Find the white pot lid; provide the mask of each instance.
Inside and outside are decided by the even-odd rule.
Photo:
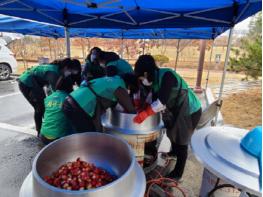
[[[231,184],[252,194],[259,195],[262,193],[260,188],[259,175],[260,173],[258,160],[243,150],[240,145],[240,142],[243,137],[248,132],[247,130],[230,127],[208,127],[197,131],[193,135],[191,140],[191,144],[194,154],[203,165],[217,176],[222,179]]]

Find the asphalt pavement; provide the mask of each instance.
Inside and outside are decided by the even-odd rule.
[[[7,129],[2,129],[0,126],[0,186],[1,188],[0,197],[18,197],[20,188],[24,180],[32,168],[32,163],[35,156],[40,150],[43,146],[42,142],[37,138],[31,135],[22,133]]]
[[[34,129],[33,108],[26,100],[19,90],[16,78],[5,81],[0,81],[0,178],[0,184],[1,188],[0,197],[18,197],[20,188],[25,178],[32,169],[32,161],[35,156],[43,146],[39,139],[35,138],[36,132]]]
[[[0,81],[0,129],[2,124],[4,124],[6,129],[6,125],[23,127],[32,129],[34,127],[33,110],[32,106],[29,104],[19,90],[18,85],[15,78],[5,81]]]

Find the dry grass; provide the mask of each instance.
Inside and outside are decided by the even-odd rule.
[[[194,87],[196,83],[197,73],[197,69],[178,69],[177,71],[185,80],[189,85],[189,86]],[[209,76],[208,86],[215,85],[219,85],[221,82],[222,75],[222,71],[219,71],[211,70]],[[229,79],[240,80],[245,77],[245,75],[236,73],[228,72],[226,76],[226,80]],[[202,80],[202,87],[205,87],[207,75],[207,70],[205,70],[203,71]]]
[[[262,89],[260,88],[254,88],[256,89],[252,89],[238,93],[234,94],[224,99],[224,100],[221,112],[222,112],[225,124],[230,124],[237,127],[249,129],[262,124]]]

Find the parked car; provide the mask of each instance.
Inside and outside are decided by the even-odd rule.
[[[0,80],[6,80],[10,78],[11,73],[15,73],[17,68],[17,62],[15,58],[13,53],[7,48],[5,40],[1,39],[0,40]]]

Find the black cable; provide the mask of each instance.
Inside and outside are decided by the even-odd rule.
[[[214,188],[218,186],[220,181],[220,179],[218,177]]]

